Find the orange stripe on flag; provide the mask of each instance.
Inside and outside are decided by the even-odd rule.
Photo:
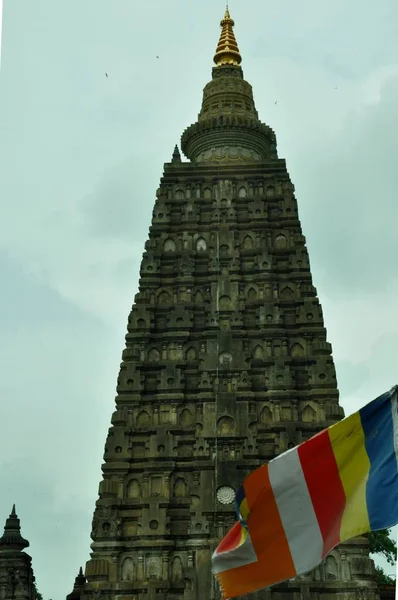
[[[267,464],[266,464],[252,472],[252,473],[248,475],[244,482],[244,489],[249,511],[251,510],[261,489],[269,482],[268,472],[268,468]]]
[[[295,577],[296,573],[291,554],[270,482],[267,464],[250,475],[243,483],[250,512],[248,522],[252,543],[259,561],[216,574],[222,589],[224,598],[230,598],[245,594],[260,588],[268,587],[277,581],[281,581]],[[265,549],[261,554],[257,552],[257,548]]]

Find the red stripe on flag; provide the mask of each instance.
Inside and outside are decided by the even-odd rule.
[[[219,544],[216,551],[218,553],[226,552],[231,551],[238,547],[242,540],[242,530],[241,526],[238,521],[229,531]]]
[[[302,468],[322,535],[324,543],[323,557],[327,555],[334,547],[340,543],[340,533],[342,518],[346,503],[346,498],[327,429],[298,447],[298,452]]]

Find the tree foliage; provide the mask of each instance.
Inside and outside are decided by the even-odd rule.
[[[395,579],[394,579],[390,576],[386,574],[382,567],[377,566],[375,567],[376,571],[376,580],[379,585],[395,585]]]
[[[369,547],[372,554],[377,554],[381,555],[386,559],[389,564],[394,565],[396,564],[397,552],[397,547],[396,543],[390,536],[390,530],[380,530],[368,534]]]
[[[397,544],[390,536],[390,530],[382,530],[380,531],[372,532],[368,534],[368,538],[370,553],[380,555],[384,557],[389,565],[395,565],[397,558]],[[379,585],[395,585],[395,578],[388,575],[382,567],[376,565],[376,580]]]

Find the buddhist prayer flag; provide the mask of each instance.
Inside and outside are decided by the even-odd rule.
[[[250,474],[236,494],[236,507],[239,520],[221,542],[213,555],[213,569],[221,588],[224,599],[235,597],[270,586],[308,572],[315,568],[335,546],[354,537],[368,532],[391,527],[398,523],[398,437],[397,386],[354,414],[314,436],[309,440],[279,456]]]

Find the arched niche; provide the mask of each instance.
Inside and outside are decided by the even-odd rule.
[[[200,304],[204,302],[204,298],[202,292],[199,290],[198,289],[195,293],[194,297],[194,301],[196,304]]]
[[[245,187],[243,186],[241,186],[238,191],[238,196],[239,198],[243,198],[247,196],[247,191]]]
[[[273,418],[271,410],[268,406],[264,406],[260,413],[260,422],[263,424],[269,425],[273,422]]]
[[[160,355],[159,351],[155,348],[153,348],[149,351],[148,356],[148,360],[151,362],[156,362],[160,360]]]
[[[217,422],[217,432],[221,435],[227,435],[233,433],[235,430],[235,421],[232,417],[228,416],[224,416],[220,418],[219,418]]]
[[[211,199],[212,197],[212,192],[210,188],[206,187],[203,191],[203,195],[204,199]]]
[[[171,302],[171,298],[169,294],[169,293],[164,290],[160,292],[158,296],[158,303],[161,305],[169,305]]]
[[[181,477],[180,477],[178,478],[177,478],[174,484],[173,492],[173,496],[176,498],[186,498],[187,496],[187,485],[185,480]]]
[[[231,305],[231,299],[228,295],[224,295],[219,298],[219,308],[222,310],[226,310],[230,309]]]
[[[280,299],[283,300],[290,300],[294,299],[294,291],[288,286],[287,286],[283,288],[280,293]]]
[[[257,291],[254,287],[250,287],[247,292],[247,298],[248,302],[253,302],[257,300]]]
[[[147,579],[150,580],[160,580],[161,576],[161,569],[160,558],[157,556],[148,556],[146,564]]]
[[[295,343],[291,348],[291,356],[294,357],[301,357],[305,355],[305,350],[302,344],[298,343]]]
[[[199,509],[201,505],[201,500],[199,496],[197,495],[191,495],[191,508],[194,510],[199,510]]]
[[[197,357],[197,353],[194,347],[191,347],[187,350],[186,355],[186,359],[190,361],[195,360]]]
[[[143,410],[137,415],[136,422],[137,426],[145,426],[150,424],[151,422],[151,417],[149,413],[145,410]]]
[[[317,421],[317,414],[314,408],[310,405],[306,405],[301,414],[301,420],[305,423],[316,423]]]
[[[249,250],[253,248],[254,246],[253,238],[251,236],[247,235],[243,240],[242,244],[242,248],[245,250]]]
[[[335,557],[331,555],[329,555],[326,559],[324,565],[325,578],[326,580],[337,581],[339,578],[339,572],[338,565],[337,561]]]
[[[183,578],[183,571],[182,562],[179,556],[173,558],[171,565],[171,579],[173,582],[177,582],[182,580]]]
[[[139,483],[138,480],[134,479],[129,482],[129,483],[127,487],[127,497],[130,498],[140,498],[141,496],[141,488]]]
[[[199,251],[206,251],[207,249],[207,245],[205,239],[202,237],[196,241],[196,250]]]
[[[126,558],[125,558],[122,564],[121,577],[122,581],[133,581],[135,578],[135,568],[134,563],[132,558],[128,557]]]
[[[186,408],[181,411],[180,416],[180,422],[181,426],[186,427],[192,425],[194,422],[194,418],[192,412],[187,408]]]
[[[169,238],[168,238],[164,241],[163,246],[163,252],[175,252],[176,250],[176,245],[173,239]]]
[[[261,345],[260,346],[259,344],[255,346],[253,350],[253,358],[256,359],[262,359],[264,356],[264,351]]]
[[[266,196],[269,198],[271,198],[275,196],[276,194],[276,190],[274,186],[268,186],[266,190]]]
[[[287,240],[285,236],[281,234],[275,237],[275,242],[274,240],[275,248],[278,249],[283,249],[287,248]]]

